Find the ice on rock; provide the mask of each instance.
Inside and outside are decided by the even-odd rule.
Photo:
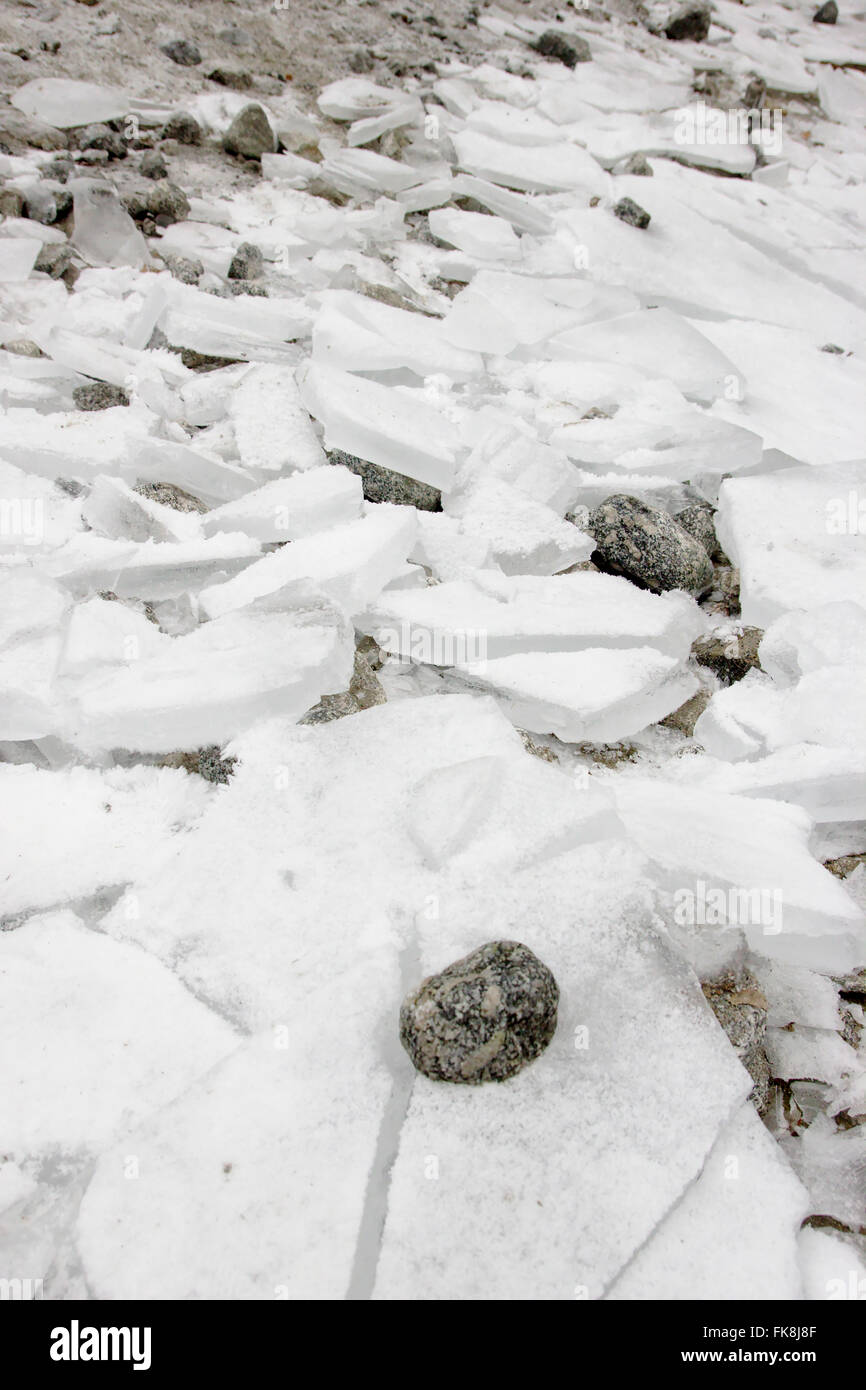
[[[767,1028],[765,1046],[773,1077],[785,1081],[804,1079],[839,1086],[858,1068],[857,1052],[836,1031],[799,1027],[790,1028],[787,1024],[784,1028]]]
[[[731,382],[738,382],[741,395],[745,390],[745,383],[735,367],[697,328],[668,308],[654,308],[586,324],[560,334],[548,342],[547,349],[550,356],[571,361],[601,361],[636,369],[653,378],[660,377],[673,383],[687,399],[707,404],[722,396]]]
[[[126,116],[130,108],[129,95],[120,89],[64,78],[38,78],[17,88],[10,103],[25,114],[59,129],[68,129],[100,122],[106,122]]]
[[[681,662],[687,657],[693,637],[703,631],[703,619],[695,603],[682,593],[652,594],[619,577],[586,572],[560,576],[502,576],[477,573],[474,583],[453,580],[415,592],[387,592],[358,622],[389,652],[447,667],[460,660],[495,659],[526,653],[576,653],[589,649],[650,647]]]
[[[202,448],[152,436],[133,444],[127,462],[121,462],[120,471],[131,482],[169,483],[210,504],[218,504],[237,499],[257,486],[261,479],[235,464],[225,462],[217,453]],[[98,415],[109,414],[105,410]]]
[[[513,722],[520,728],[542,734],[554,734],[565,742],[613,742],[635,734],[681,706],[698,688],[697,678],[672,657],[646,646],[621,650],[597,648],[568,652],[538,651],[457,665],[454,671],[472,687],[495,694]]]
[[[153,263],[144,237],[122,204],[116,191],[109,183],[81,178],[72,181],[70,187],[74,194],[74,211],[75,231],[72,244],[82,257],[93,266],[119,267],[130,265],[140,269]]]
[[[58,672],[60,677],[85,675],[95,667],[118,666],[159,655],[169,646],[171,639],[142,614],[118,602],[96,597],[74,605],[66,628]]]
[[[471,198],[494,214],[509,222],[516,230],[535,236],[547,236],[554,231],[554,220],[550,214],[538,206],[535,199],[522,193],[510,191],[495,183],[462,172],[454,177],[452,191],[453,196]]]
[[[486,478],[461,495],[448,500],[447,511],[461,521],[464,533],[477,536],[489,545],[491,555],[505,574],[556,574],[579,562],[588,561],[595,548],[595,541],[571,523],[563,520],[551,507],[534,500],[519,488],[499,479]]]
[[[617,782],[615,790],[618,811],[630,835],[649,857],[671,890],[683,894],[680,913],[705,913],[696,919],[715,929],[742,925],[752,949],[761,955],[811,969],[844,972],[862,957],[866,940],[865,919],[839,882],[812,858],[808,845],[811,822],[802,810],[776,802],[693,789],[642,774]]]
[[[455,490],[470,487],[487,479],[497,479],[510,484],[526,496],[563,514],[575,501],[580,481],[578,472],[563,454],[545,444],[512,415],[491,405],[473,413],[464,423],[462,431],[464,440],[473,447],[458,469]]]
[[[574,277],[548,277],[521,275],[495,270],[482,269],[474,276],[470,285],[457,296],[443,322],[443,335],[460,346],[503,356],[518,346],[535,346],[568,330],[601,319],[609,319],[637,308],[637,300],[627,290],[601,285]]]
[[[467,173],[511,189],[528,192],[549,192],[579,190],[583,193],[601,195],[606,192],[608,177],[593,157],[578,146],[564,142],[537,144],[516,144],[472,129],[465,129],[452,137],[459,168]]]
[[[101,771],[80,767],[45,771],[28,764],[0,764],[4,914],[21,914],[80,902],[148,877],[159,854],[199,817],[215,791],[206,781],[169,768],[139,767]],[[46,805],[51,807],[51,855],[46,852]]]
[[[229,416],[233,423],[240,458],[246,468],[268,474],[315,468],[325,464],[324,453],[312,422],[302,403],[292,368],[273,365],[255,365],[244,375],[230,397]]]
[[[126,1127],[157,1111],[238,1046],[236,1031],[190,994],[167,967],[137,946],[115,941],[86,927],[71,911],[62,911],[34,918],[12,931],[0,933],[3,1053],[18,1056],[15,1072],[7,1070],[0,1084],[5,1150],[26,1159],[58,1149],[99,1151]]]
[[[422,314],[409,312],[348,291],[331,290],[321,296],[321,308],[314,323],[312,339],[314,360],[330,368],[346,372],[377,373],[405,368],[422,378],[441,373],[455,381],[463,381],[481,372],[482,363],[479,354],[453,345],[442,322]]]
[[[25,280],[29,277],[43,242],[35,238],[15,237],[1,237],[0,242],[0,282],[19,281]]]
[[[429,403],[421,393],[383,385],[312,362],[300,383],[301,398],[311,415],[323,425],[327,449],[341,449],[365,460],[396,471],[440,489],[448,488],[452,482],[458,446],[457,429],[448,417]]]
[[[348,148],[331,154],[318,168],[319,178],[339,191],[353,197],[363,198],[373,194],[396,194],[422,182],[424,176],[421,172],[390,158],[362,148]]]
[[[742,620],[765,630],[779,615],[794,609],[808,610],[826,604],[845,601],[866,591],[866,534],[863,530],[859,500],[864,468],[860,463],[841,463],[833,466],[789,468],[775,474],[726,480],[720,490],[716,527],[721,545],[740,570]]]
[[[103,749],[123,747],[145,752],[165,752],[227,742],[259,720],[275,714],[297,718],[323,695],[347,688],[352,671],[353,644],[346,628],[323,606],[294,613],[230,613],[174,639],[158,653],[111,672],[97,670],[77,683],[72,738],[84,748]]]
[[[750,1103],[742,1107],[720,1134],[700,1175],[605,1295],[610,1300],[750,1300],[803,1298],[798,1251],[798,1226],[808,1210],[808,1197]]]
[[[352,616],[374,602],[386,584],[400,574],[414,541],[416,526],[414,509],[382,504],[372,506],[362,518],[295,541],[266,556],[232,579],[204,590],[200,597],[203,612],[212,619],[245,608],[254,603],[278,610],[295,607],[313,593],[322,593]]]
[[[763,961],[758,970],[760,985],[768,1005],[767,1024],[776,1029],[786,1029],[791,1023],[814,1029],[837,1030],[841,1025],[837,987],[830,980],[814,972],[776,961]]]
[[[510,261],[519,260],[521,255],[520,242],[509,222],[492,215],[464,211],[453,208],[442,208],[431,211],[427,217],[431,234],[438,239],[479,260]]]
[[[203,534],[210,536],[222,531],[239,531],[262,542],[294,541],[360,519],[363,506],[363,493],[361,478],[343,468],[325,466],[293,474],[266,484],[241,498],[212,510],[201,522]]]

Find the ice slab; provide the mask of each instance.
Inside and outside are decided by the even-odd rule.
[[[491,660],[523,653],[579,652],[589,648],[630,648],[647,645],[680,660],[687,656],[692,640],[703,628],[703,618],[694,602],[681,593],[658,595],[639,590],[622,578],[588,572],[553,577],[477,575],[474,583],[453,581],[410,593],[387,592],[358,622],[388,651],[441,665],[453,665],[456,661],[486,658]]]
[[[556,574],[579,562],[588,560],[595,548],[595,540],[565,520],[551,508],[527,495],[523,490],[501,479],[485,478],[461,495],[450,498],[447,505],[448,513],[459,518],[465,533],[478,536],[489,546],[492,557],[506,574]]]
[[[323,695],[347,688],[352,671],[353,645],[348,631],[322,606],[291,615],[268,613],[230,613],[183,636],[172,638],[162,653],[113,672],[96,671],[78,683],[71,737],[82,746],[98,749],[124,747],[146,752],[165,752],[227,742],[259,719],[275,714],[297,718]]]
[[[304,602],[311,593],[322,593],[352,616],[374,602],[385,585],[401,571],[414,540],[416,526],[414,509],[383,504],[371,507],[363,518],[282,546],[233,579],[206,589],[200,596],[202,610],[212,619],[245,608],[257,601],[264,601],[270,609],[293,608]]]
[[[800,1222],[808,1210],[808,1196],[751,1105],[743,1106],[721,1133],[696,1181],[607,1293],[610,1300],[669,1300],[684,1301],[801,1299],[802,1289],[797,1242]]]
[[[817,1214],[829,1216],[844,1224],[856,1229],[866,1224],[866,1199],[864,1195],[863,1174],[866,1167],[866,1127],[859,1125],[847,1130],[838,1131],[827,1116],[818,1116],[807,1129],[796,1136],[780,1141],[792,1166],[809,1191],[811,1210]]]
[[[845,1299],[862,1299],[866,1284],[866,1267],[855,1241],[849,1237],[831,1230],[806,1227],[800,1232],[799,1247],[805,1295],[809,1301],[835,1301]]]
[[[364,505],[361,478],[343,468],[326,465],[273,481],[235,501],[213,510],[201,521],[204,535],[213,535],[220,531],[240,531],[263,542],[293,541],[359,519]]]
[[[201,533],[198,513],[184,513],[155,501],[136,492],[121,479],[108,473],[96,476],[82,507],[82,516],[90,528],[100,535],[111,539],[167,542],[193,539]]]
[[[301,398],[308,410],[324,427],[326,448],[341,449],[365,460],[402,473],[438,488],[447,488],[452,482],[458,443],[456,429],[448,417],[430,404],[421,393],[385,386],[313,362],[300,382]]]
[[[112,185],[98,180],[76,178],[69,184],[74,194],[73,205],[75,227],[73,246],[91,266],[116,267],[130,265],[141,268],[151,265],[152,261],[145,239],[124,206]]]
[[[87,928],[71,911],[34,918],[14,930],[0,934],[3,1052],[18,1054],[17,1066],[1,1080],[5,1151],[28,1158],[53,1150],[99,1150],[129,1125],[158,1110],[238,1046],[238,1036],[231,1027],[189,993],[166,966],[135,945],[118,942]]]
[[[591,648],[575,652],[538,651],[457,665],[454,672],[472,687],[495,695],[516,726],[540,734],[554,734],[565,742],[612,742],[636,734],[679,707],[695,693],[699,681],[675,659],[648,646],[627,649]]]
[[[521,255],[520,242],[509,222],[494,215],[463,211],[455,208],[433,209],[428,216],[429,229],[433,236],[479,260],[510,261],[519,260]]]
[[[15,237],[1,237],[0,242],[0,282],[21,281],[28,279],[43,243],[37,238]]]
[[[129,96],[121,89],[63,78],[38,78],[17,88],[10,103],[25,114],[59,129],[68,129],[97,122],[105,122],[123,117],[130,111]]]
[[[564,142],[529,145],[517,144],[475,130],[465,129],[453,136],[459,169],[508,188],[529,192],[549,192],[579,190],[588,194],[604,195],[607,185],[607,176],[593,157],[578,146]]]
[[[866,465],[856,462],[818,468],[790,468],[776,474],[727,480],[720,489],[716,527],[722,547],[740,569],[742,620],[764,629],[778,616],[792,609],[806,610],[827,603],[845,601],[866,591],[866,532],[862,529],[859,494]]]
[[[422,182],[424,176],[421,172],[390,158],[362,148],[341,150],[328,157],[318,168],[319,178],[341,192],[354,197],[364,198],[372,194],[395,194]]]
[[[441,321],[419,313],[413,313],[381,303],[367,296],[344,291],[329,291],[322,295],[322,305],[313,328],[313,357],[317,363],[345,372],[379,372],[406,368],[422,378],[441,373],[456,381],[462,381],[480,372],[482,364],[479,354],[453,345]]]
[[[378,85],[363,77],[351,77],[332,82],[319,93],[317,104],[323,113],[335,120],[350,121],[384,113],[394,105],[405,101],[405,95],[400,91]]]
[[[302,403],[292,368],[273,365],[255,365],[243,377],[230,397],[229,416],[233,423],[240,457],[245,468],[259,471],[264,475],[319,467],[325,463],[325,456],[312,422]]]
[[[47,416],[32,409],[9,409],[0,414],[0,455],[14,465],[47,478],[63,476],[92,477],[104,471],[106,462],[124,461],[129,455],[135,444],[143,439],[155,423],[154,418],[127,407],[115,407],[95,412],[57,411]]]
[[[228,300],[178,284],[159,324],[171,344],[235,361],[240,360],[271,362],[296,362],[296,350],[289,343],[305,332],[305,320],[295,300],[253,298],[242,296]]]
[[[617,782],[615,789],[618,812],[630,833],[662,873],[671,890],[682,893],[681,913],[714,930],[728,926],[743,926],[752,949],[770,958],[829,971],[850,969],[866,948],[866,925],[858,909],[840,883],[812,858],[808,846],[811,822],[800,809],[775,802],[696,790],[639,774]],[[707,891],[719,887],[725,891],[709,900]]]

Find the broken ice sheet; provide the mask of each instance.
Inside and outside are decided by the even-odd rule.
[[[446,415],[429,404],[420,392],[382,385],[313,362],[301,380],[301,398],[312,416],[324,425],[326,448],[341,449],[363,459],[397,471],[438,488],[447,488],[452,482],[458,442],[456,427]]]
[[[353,647],[348,631],[332,611],[322,606],[290,615],[254,612],[230,613],[185,635],[171,638],[158,654],[135,661],[116,671],[94,670],[76,684],[70,737],[83,748],[95,750],[119,747],[157,753],[224,743],[273,713],[297,718],[324,694],[347,688],[352,671]]]
[[[271,610],[290,609],[304,603],[311,593],[322,594],[353,616],[374,602],[386,584],[400,574],[413,543],[416,529],[415,514],[412,508],[381,504],[370,507],[363,517],[282,546],[233,579],[207,587],[200,596],[203,613],[212,618],[246,608],[255,602]]]
[[[0,981],[3,1053],[17,1056],[15,1070],[5,1069],[0,1082],[4,1149],[25,1161],[52,1147],[100,1149],[124,1126],[156,1111],[238,1045],[239,1037],[229,1025],[190,995],[168,968],[137,946],[115,941],[86,927],[70,910],[32,918],[14,930],[0,933]]]
[[[720,1128],[748,1091],[748,1082],[687,972],[662,946],[641,903],[635,860],[609,844],[577,849],[500,882],[442,887],[436,923],[419,922],[419,979],[489,939],[491,919],[503,937],[522,941],[551,967],[561,990],[557,1033],[542,1058],[510,1082],[479,1088],[447,1087],[416,1076],[392,1174],[374,1298],[393,1299],[408,1287],[421,1298],[597,1299],[697,1174]],[[696,1085],[707,1101],[695,1109],[690,1094]]]
[[[297,354],[289,341],[302,335],[306,329],[305,313],[297,300],[252,298],[243,296],[228,300],[174,282],[171,301],[158,323],[171,344],[234,361],[240,360],[295,363]]]
[[[612,742],[636,734],[678,708],[696,692],[698,679],[675,659],[647,646],[620,650],[592,648],[577,652],[531,652],[494,659],[456,663],[454,673],[472,687],[494,694],[517,726],[540,734],[554,734],[565,742]]]
[[[144,237],[121,202],[116,190],[108,183],[91,179],[76,178],[69,185],[74,195],[74,210],[75,230],[73,240],[74,247],[90,265],[109,267],[131,265],[139,269],[153,263]]]
[[[270,482],[239,499],[210,511],[201,523],[204,535],[213,535],[220,531],[238,531],[264,542],[292,541],[359,519],[364,508],[361,478],[342,467],[325,465]]]
[[[518,488],[498,479],[487,478],[459,495],[448,498],[447,513],[459,518],[464,534],[477,536],[488,544],[493,558],[506,574],[556,574],[579,562],[588,561],[595,548],[595,541],[570,522],[566,522],[551,508],[531,498]]]
[[[23,113],[58,129],[65,129],[113,120],[125,116],[129,110],[129,96],[121,89],[63,78],[38,78],[17,88],[10,103]]]
[[[422,378],[438,372],[458,382],[480,373],[483,362],[478,354],[453,345],[441,322],[428,316],[392,307],[365,296],[344,291],[329,291],[321,296],[321,307],[313,327],[313,356],[316,361],[341,371],[371,373],[406,368]]]
[[[607,190],[608,177],[593,157],[578,146],[564,142],[531,145],[517,144],[474,130],[466,129],[452,137],[460,169],[496,184],[522,191],[546,192],[578,190],[587,195],[603,195]]]
[[[606,1295],[611,1300],[729,1300],[783,1298],[796,1300],[803,1296],[797,1244],[799,1224],[808,1211],[808,1196],[750,1103],[741,1108],[722,1131],[697,1179],[632,1260]]]
[[[325,463],[324,453],[312,422],[302,403],[291,367],[255,365],[248,370],[232,392],[229,403],[229,417],[233,421],[240,459],[246,468],[267,474],[317,467]]]
[[[818,1116],[806,1130],[781,1141],[784,1152],[808,1191],[812,1212],[829,1217],[855,1230],[862,1228],[866,1223],[866,1126],[857,1125],[847,1130],[838,1130],[828,1116]]]

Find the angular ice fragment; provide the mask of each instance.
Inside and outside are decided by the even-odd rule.
[[[454,671],[473,687],[496,695],[516,726],[541,734],[554,734],[565,742],[612,742],[635,734],[675,710],[696,692],[698,679],[674,658],[647,646],[620,650],[593,648],[571,652],[539,651],[458,665]]]
[[[88,596],[95,591],[110,590],[120,597],[141,598],[152,600],[175,597],[196,590],[214,581],[217,576],[233,575],[250,564],[261,551],[257,541],[237,533],[219,534],[211,538],[197,537],[191,540],[141,543],[107,539],[88,532],[73,537],[66,545],[57,549],[46,563],[46,570],[76,596]]]
[[[100,666],[118,666],[157,655],[169,646],[171,639],[142,614],[118,602],[97,597],[74,605],[66,631],[58,672],[63,676],[84,675]]]
[[[388,387],[313,362],[301,382],[301,397],[309,412],[324,425],[326,447],[341,449],[363,459],[397,471],[441,489],[448,488],[452,482],[458,445],[457,432],[452,422],[417,393]]]
[[[502,759],[484,756],[444,766],[422,777],[410,791],[410,802],[407,818],[408,833],[431,866],[437,870],[457,848],[462,852],[471,841],[478,825],[489,812],[503,772]]]
[[[825,667],[859,663],[866,648],[866,609],[858,602],[847,598],[836,602],[819,605],[806,611],[792,611],[774,620],[764,633],[760,643],[759,653],[762,669],[781,685],[792,685],[803,675]]]
[[[171,302],[159,323],[170,343],[234,361],[241,360],[272,362],[296,361],[296,351],[288,341],[303,335],[306,326],[304,314],[295,300],[254,298],[241,296],[228,300],[176,283]]]
[[[128,748],[146,752],[163,752],[225,743],[258,720],[273,714],[296,719],[324,694],[348,688],[355,648],[348,629],[338,625],[324,608],[299,614],[238,613],[205,624],[188,635],[173,638],[161,654],[135,662],[117,672],[96,671],[78,682],[73,737],[82,747],[94,749]]]
[[[420,377],[443,373],[454,380],[463,380],[479,372],[482,365],[479,355],[452,345],[440,320],[387,305],[363,295],[342,291],[329,291],[322,295],[322,306],[313,327],[313,356],[316,361],[342,371],[377,372],[406,367]]]
[[[257,366],[250,368],[235,388],[230,398],[229,415],[233,422],[240,458],[245,467],[259,471],[264,475],[319,467],[325,463],[325,456],[309,415],[303,406],[292,369],[275,365]]]
[[[121,89],[63,78],[38,78],[19,87],[11,97],[11,104],[25,114],[59,129],[68,129],[93,123],[110,121],[125,116],[130,110],[130,97]]]
[[[562,142],[555,144],[517,145],[474,130],[466,129],[453,137],[460,169],[495,183],[517,190],[546,192],[580,190],[589,194],[605,194],[608,177],[593,157],[578,146]]]
[[[452,208],[433,209],[428,216],[429,229],[433,236],[480,260],[518,260],[520,256],[520,243],[510,224],[506,221],[493,215],[464,211]]]
[[[0,241],[0,282],[19,281],[26,280],[33,268],[34,263],[41,249],[42,242],[36,238],[2,237]]]
[[[75,230],[72,245],[90,265],[111,267],[130,265],[140,268],[152,265],[152,258],[142,234],[129,214],[123,206],[115,189],[108,183],[90,179],[77,178],[69,185],[74,195],[74,210]]]
[[[424,177],[421,172],[375,152],[359,148],[342,150],[326,159],[318,168],[319,178],[349,196],[364,197],[372,193],[386,193],[393,194],[421,183]]]
[[[742,615],[745,622],[765,629],[782,613],[847,600],[866,591],[866,539],[859,500],[864,473],[863,464],[856,462],[814,467],[789,468],[776,473],[726,480],[720,490],[716,527],[721,545],[740,570]]]
[[[335,120],[349,121],[383,113],[395,105],[405,101],[405,94],[398,90],[379,86],[364,77],[351,77],[332,82],[321,91],[316,103],[323,113]]]
[[[442,656],[432,656],[433,664],[451,666],[457,660],[492,659],[523,653],[579,652],[587,649],[651,647],[683,661],[688,654],[692,640],[704,627],[698,606],[682,593],[652,594],[619,577],[586,572],[554,577],[502,576],[487,572],[476,576],[476,582],[448,582],[409,593],[388,592],[357,622],[390,652],[408,657],[418,654],[416,638],[424,638],[428,648]]]
[[[206,589],[201,595],[202,609],[211,619],[246,607],[258,600],[265,600],[268,609],[296,608],[313,593],[322,593],[352,616],[375,600],[384,586],[400,572],[413,543],[416,525],[414,509],[383,504],[371,508],[363,518],[282,546],[233,579]],[[319,693],[331,693],[344,687],[337,686]]]
[[[478,482],[466,493],[448,500],[447,511],[460,519],[465,533],[478,536],[489,545],[491,555],[506,574],[556,574],[581,561],[589,560],[596,542],[571,523],[565,521],[551,508],[527,495],[521,489],[497,478],[487,478]]]
[[[197,513],[184,513],[163,505],[134,491],[120,478],[104,473],[94,479],[89,493],[82,506],[82,515],[89,526],[100,535],[115,539],[126,539],[141,542],[149,540],[160,541],[173,541],[192,538],[201,532]]]
[[[360,517],[364,503],[361,478],[343,468],[324,466],[276,480],[210,512],[201,522],[204,535],[213,535],[220,531],[240,531],[263,542],[292,541],[350,522]]]
[[[456,176],[453,182],[453,196],[469,197],[512,224],[515,229],[540,237],[551,234],[555,224],[550,214],[535,205],[534,200],[520,193],[509,191],[494,183],[462,172]]]

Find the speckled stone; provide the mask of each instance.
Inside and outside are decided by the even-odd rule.
[[[121,406],[129,406],[130,402],[127,394],[121,387],[103,382],[92,382],[75,388],[72,393],[73,400],[77,408],[84,411],[96,411]]]
[[[344,466],[361,478],[364,498],[375,503],[387,502],[396,505],[412,506],[420,510],[437,512],[442,510],[440,491],[432,486],[376,464],[364,460],[340,450],[333,450],[328,453],[328,463]]]
[[[645,229],[650,225],[651,215],[630,198],[624,197],[615,204],[613,210],[615,216],[620,220],[639,229]]]
[[[233,119],[223,139],[223,148],[229,153],[259,160],[264,152],[275,152],[277,146],[273,131],[262,107],[255,103],[249,103]]]
[[[417,1070],[432,1079],[472,1085],[509,1079],[540,1055],[550,1042],[556,1030],[559,989],[551,972],[525,945],[511,941],[493,941],[427,979],[405,999],[400,1012],[400,1039]]]
[[[543,33],[532,46],[540,55],[560,62],[572,69],[580,62],[590,61],[592,56],[588,42],[580,36],[566,36],[556,30],[550,30]]]
[[[718,549],[718,541],[716,535],[713,518],[714,514],[712,507],[704,503],[696,503],[687,507],[675,515],[676,522],[685,530],[702,544],[712,559]]]
[[[623,575],[640,586],[656,592],[678,589],[697,595],[707,592],[713,584],[713,568],[704,546],[677,523],[667,512],[651,507],[630,495],[613,495],[604,500],[590,515],[588,529],[598,546],[591,559],[605,572]]]

